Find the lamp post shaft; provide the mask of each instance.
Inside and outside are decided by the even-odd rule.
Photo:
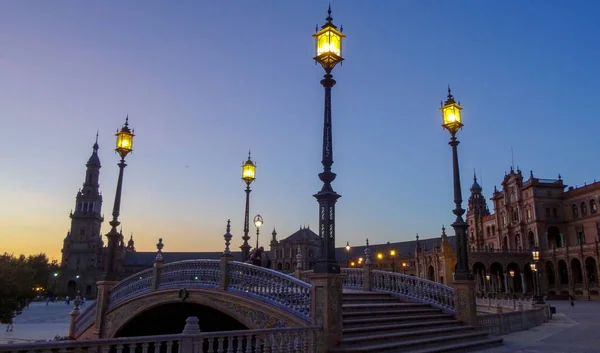
[[[462,207],[462,197],[457,147],[460,143],[453,134],[449,143],[452,148],[453,169],[454,198],[455,208],[452,212],[456,215],[456,219],[452,225],[455,231],[457,242],[457,268],[455,274],[455,280],[469,280],[473,279],[469,269],[468,261],[467,242],[467,225],[463,218],[465,211]]]
[[[124,169],[127,165],[123,156],[119,164],[119,174],[112,214],[113,218],[109,223],[111,226],[110,232],[106,235],[108,239],[108,252],[105,267],[105,280],[117,280],[115,264],[118,243],[120,235],[117,228],[120,224],[118,217],[120,214],[120,210]]]
[[[249,198],[251,190],[250,188],[250,184],[248,183],[245,191],[246,193],[245,213],[244,226],[244,234],[242,238],[245,241],[241,247],[243,256],[243,261],[249,260],[250,245],[248,243],[249,238],[250,240],[249,233]]]
[[[259,228],[257,228],[256,231],[256,248],[254,249],[258,249],[259,247]]]
[[[320,252],[319,257],[313,270],[317,273],[340,273],[340,267],[336,260],[335,253],[335,206],[337,199],[341,196],[334,191],[331,184],[336,178],[336,174],[330,171],[333,163],[332,133],[331,100],[331,89],[336,83],[331,74],[331,69],[327,69],[321,83],[325,90],[324,124],[323,129],[322,160],[323,172],[318,175],[323,184],[322,188],[317,194],[313,195],[317,200],[319,205],[319,226]]]

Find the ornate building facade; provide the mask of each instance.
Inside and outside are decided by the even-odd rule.
[[[566,186],[560,176],[557,180],[536,178],[531,171],[527,180],[520,170],[511,169],[504,177],[499,191],[495,186],[491,199],[494,213],[490,212],[481,188],[475,176],[468,203],[467,217],[469,241],[469,264],[475,274],[478,292],[499,293],[532,293],[537,282],[531,267],[533,262],[532,251],[539,246],[540,258],[536,265],[541,291],[551,297],[556,296],[564,297],[570,294],[583,299],[600,299],[598,281],[600,250],[598,242],[600,233],[600,216],[597,205],[600,200],[600,181],[577,188]],[[446,258],[456,256],[442,248],[420,249],[415,253],[418,266],[418,276],[450,284],[456,260]]]

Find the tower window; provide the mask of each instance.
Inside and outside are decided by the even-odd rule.
[[[590,208],[591,214],[593,214],[597,213],[597,207],[596,202],[593,198],[591,201],[590,199]]]
[[[587,216],[587,206],[586,202],[581,202],[581,212],[582,216]]]
[[[577,218],[578,216],[578,208],[576,204],[573,204],[572,207],[572,214],[573,218]]]
[[[531,210],[529,209],[528,208],[526,212],[527,218],[527,220],[531,220]]]

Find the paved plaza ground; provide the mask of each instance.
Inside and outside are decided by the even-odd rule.
[[[68,333],[70,317],[69,314],[73,308],[72,301],[70,305],[60,302],[49,303],[47,307],[45,302],[32,302],[28,308],[24,309],[22,314],[17,316],[14,321],[14,327],[12,332],[6,332],[6,325],[0,325],[0,344],[8,343],[10,341],[19,342],[23,342],[52,339],[56,336],[66,336]],[[92,302],[88,302],[81,310],[85,310]]]
[[[557,313],[551,321],[538,327],[504,336],[504,346],[485,350],[478,353],[600,353],[600,302],[575,301],[575,311],[572,311],[568,301],[550,301],[551,306],[556,307]],[[6,326],[0,326],[0,344],[11,342],[22,342],[51,339],[56,335],[67,336],[69,324],[69,314],[73,307],[62,302],[49,303],[47,307],[44,302],[35,302],[14,320],[14,330],[6,333]],[[86,303],[86,307],[92,303]]]
[[[553,316],[553,320],[538,327],[504,336],[504,346],[485,350],[477,353],[600,353],[600,302],[576,301],[574,311],[570,306],[568,301],[548,301],[552,306],[556,307],[557,314]]]

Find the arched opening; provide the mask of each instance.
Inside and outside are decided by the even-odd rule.
[[[548,246],[550,249],[555,248],[560,248],[563,246],[562,243],[562,238],[559,230],[556,226],[552,226],[547,229],[547,238]]]
[[[186,319],[191,316],[195,316],[199,319],[200,331],[205,332],[240,330],[248,329],[243,324],[229,316],[215,309],[205,306],[197,304],[180,302],[161,305],[150,309],[142,313],[124,325],[115,335],[115,337],[123,337],[146,336],[170,334],[178,334],[182,333],[184,328]]]
[[[528,232],[529,244],[529,248],[532,249],[535,247],[537,242],[536,241],[535,236],[532,230]]]
[[[554,266],[552,262],[551,261],[547,261],[545,267],[546,274],[547,278],[547,282],[549,286],[555,286],[556,283]]]
[[[490,272],[491,292],[498,293],[505,292],[505,283],[503,267],[500,263],[495,262],[490,265]]]
[[[489,291],[486,281],[485,276],[487,272],[484,264],[480,262],[476,262],[473,266],[473,274],[476,281],[476,291],[479,293],[485,293]]]
[[[569,278],[567,266],[566,262],[563,260],[559,260],[558,263],[558,267],[560,280],[560,284],[563,285],[568,285],[569,283]]]
[[[587,277],[588,279],[589,287],[595,288],[598,287],[598,281],[597,264],[596,260],[592,257],[589,257],[585,259],[585,265]]]
[[[277,270],[280,271],[284,268],[283,267],[282,263],[278,263],[277,266]]]
[[[290,265],[289,263],[285,263],[284,267],[285,269],[285,271],[289,271],[290,269]]]
[[[577,286],[581,286],[583,283],[583,276],[581,264],[579,260],[575,258],[574,257],[571,261],[571,277],[574,285]]]
[[[512,262],[507,265],[507,282],[508,288],[511,293],[518,293],[523,291],[521,277],[522,275],[519,267],[516,263]]]
[[[503,250],[507,250],[509,248],[508,243],[508,238],[509,237],[505,236],[503,238],[502,244],[502,248]]]
[[[514,238],[515,244],[516,249],[521,250],[522,250],[522,247],[521,238],[520,234],[516,234]]]
[[[597,205],[595,200],[593,199],[591,200],[590,201],[590,213],[592,214],[596,214],[597,212]]]
[[[429,265],[427,273],[427,279],[431,281],[435,281],[435,271],[433,266],[431,265]]]
[[[74,280],[70,280],[67,285],[67,294],[69,297],[74,299],[76,295],[77,287],[77,285],[75,281]]]

